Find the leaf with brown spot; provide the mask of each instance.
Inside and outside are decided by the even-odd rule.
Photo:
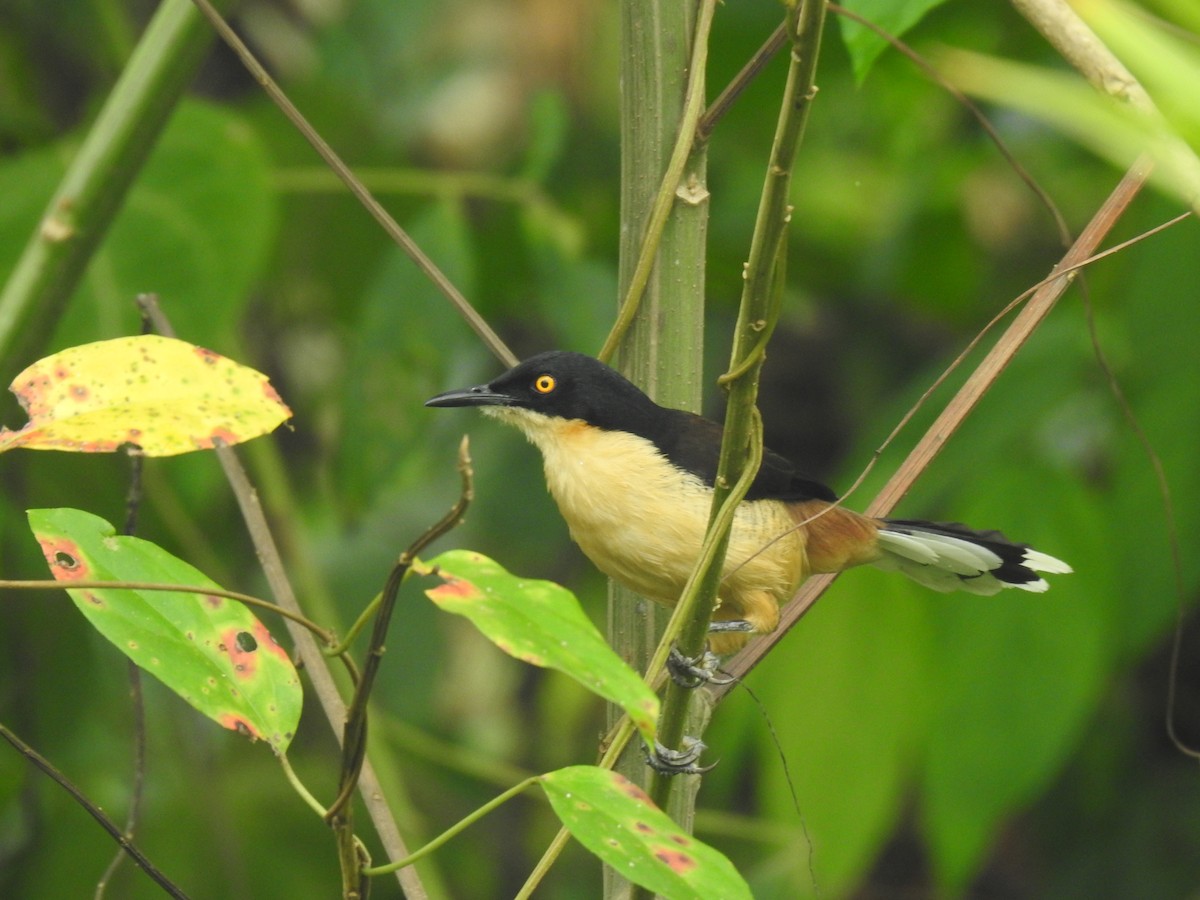
[[[436,575],[443,583],[425,592],[443,610],[467,617],[490,640],[505,653],[530,664],[561,670],[601,697],[622,707],[648,742],[655,738],[659,701],[640,676],[620,659],[583,611],[573,593],[552,582],[520,578],[487,557],[471,551],[455,549],[418,568],[422,573]]]
[[[166,456],[215,447],[216,442],[231,445],[268,433],[292,415],[263,374],[210,351],[175,339],[152,335],[140,335],[72,347],[34,363],[15,378],[10,388],[30,417],[28,423],[18,431],[0,428],[0,452],[14,448],[84,452],[110,452],[134,444],[147,456]]]
[[[573,766],[545,774],[539,780],[559,819],[576,839],[623,877],[670,900],[743,900],[753,900],[748,885],[725,856],[684,832],[635,785],[618,773],[592,766]]]
[[[267,629],[242,603],[206,594],[107,588],[70,589],[70,584],[81,580],[165,583],[214,589],[219,587],[199,571],[150,542],[138,538],[115,535],[115,528],[99,517],[74,509],[29,510],[29,522],[53,573],[91,624],[137,665],[155,676],[207,717],[232,730],[268,742],[277,753],[286,749],[297,728],[302,702],[301,684],[287,652],[278,645]]]

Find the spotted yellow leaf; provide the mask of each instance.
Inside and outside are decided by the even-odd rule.
[[[149,456],[166,456],[212,448],[218,440],[229,446],[270,432],[292,415],[264,375],[209,350],[179,340],[153,335],[140,335],[75,346],[37,361],[16,377],[10,388],[30,417],[27,425],[16,431],[0,427],[0,452],[16,447],[81,452],[110,452],[131,444]]]

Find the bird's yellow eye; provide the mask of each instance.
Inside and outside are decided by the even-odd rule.
[[[541,394],[550,394],[556,387],[557,381],[552,375],[546,374],[539,375],[533,384],[535,391]]]

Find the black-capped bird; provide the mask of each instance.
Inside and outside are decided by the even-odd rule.
[[[619,373],[595,359],[579,353],[552,351],[529,358],[489,383],[443,393],[426,402],[433,407],[479,406],[488,414],[522,430],[543,455],[547,485],[578,546],[602,572],[647,598],[674,606],[695,566],[708,521],[722,435],[721,425],[693,413],[661,407]],[[899,572],[936,591],[964,590],[989,596],[1008,586],[1041,593],[1049,586],[1038,573],[1070,573],[1070,565],[992,531],[976,531],[959,524],[868,517],[834,504],[838,496],[826,486],[802,475],[784,458],[766,449],[757,475],[736,514],[718,596],[711,646],[717,654],[735,651],[750,633],[771,633],[779,622],[779,608],[808,576],[866,564]]]

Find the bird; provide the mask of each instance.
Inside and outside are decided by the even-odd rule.
[[[439,394],[426,402],[427,407],[478,407],[488,415],[519,429],[542,454],[546,484],[576,544],[601,572],[650,600],[673,607],[694,569],[707,527],[722,438],[722,425],[694,413],[660,406],[620,373],[593,357],[570,351],[550,351],[529,357],[490,382]],[[1070,574],[1070,565],[992,530],[975,530],[958,523],[871,517],[845,507],[831,488],[801,473],[789,460],[764,448],[760,468],[736,511],[713,616],[710,650],[721,656],[736,652],[751,635],[771,633],[779,624],[780,610],[807,577],[867,564],[900,573],[940,593],[958,589],[990,596],[1007,587],[1042,593],[1050,585],[1040,574]]]

